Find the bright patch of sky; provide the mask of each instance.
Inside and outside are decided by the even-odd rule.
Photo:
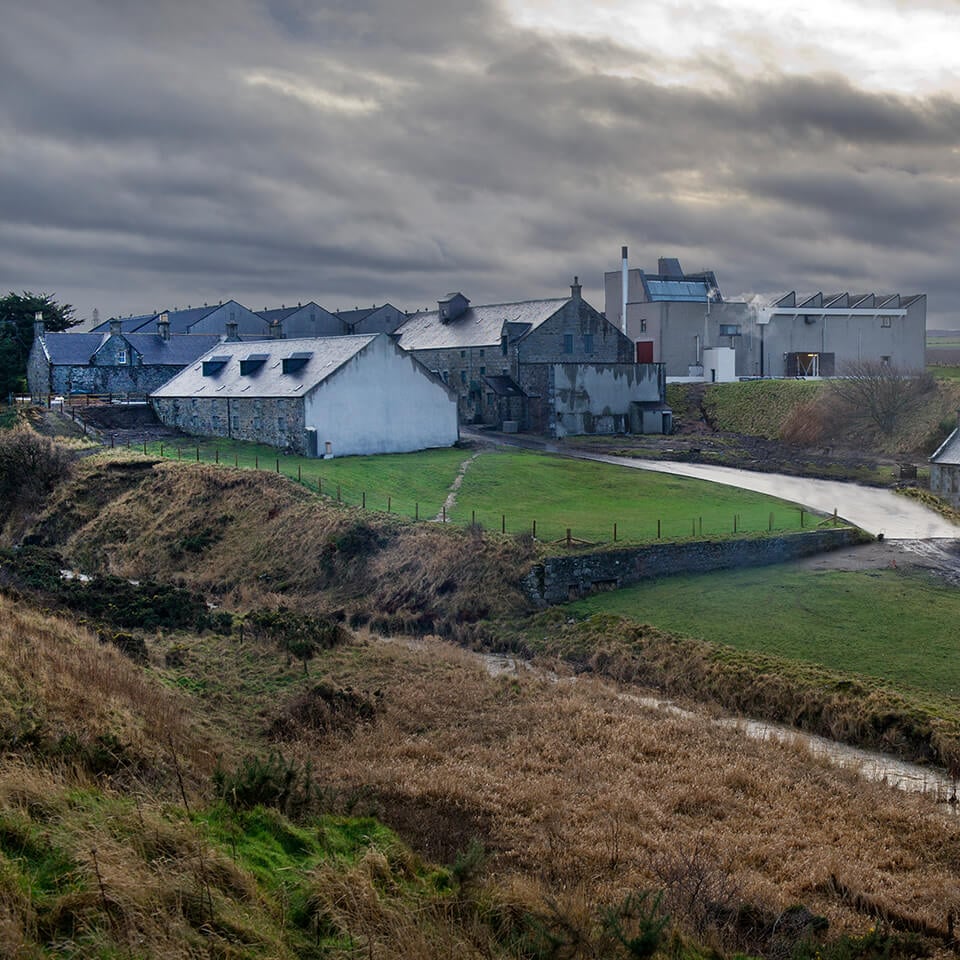
[[[723,84],[725,64],[739,76],[754,77],[781,73],[806,75],[826,72],[843,75],[861,89],[911,95],[927,95],[939,92],[960,94],[960,5],[919,0],[795,0],[786,5],[774,0],[656,0],[594,0],[588,5],[579,0],[502,0],[509,16],[519,25],[563,35],[611,40],[646,54],[633,68],[625,68],[619,57],[610,73],[630,72],[664,85],[689,84],[714,87]]]

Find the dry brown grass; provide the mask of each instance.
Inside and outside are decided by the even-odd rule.
[[[477,536],[465,542],[462,531],[436,524],[409,522],[331,503],[278,476],[223,467],[155,462],[117,451],[80,464],[77,478],[54,498],[38,530],[45,542],[60,547],[84,567],[130,577],[162,576],[163,581],[188,580],[193,588],[222,594],[225,604],[247,607],[278,599],[309,609],[345,608],[361,620],[375,616],[395,630],[449,629],[487,615],[493,602],[498,610],[521,610],[527,605],[516,584],[532,557],[532,546],[509,538]],[[203,531],[211,544],[200,550],[185,549],[183,542]]]
[[[452,820],[473,829],[495,853],[492,872],[500,886],[531,909],[542,910],[547,898],[566,895],[582,903],[614,902],[637,888],[665,888],[686,927],[703,935],[725,937],[713,900],[754,904],[773,915],[798,901],[827,916],[837,930],[865,931],[871,921],[829,887],[832,876],[894,915],[913,917],[932,928],[945,928],[947,912],[960,906],[960,823],[924,801],[859,781],[854,775],[829,769],[795,749],[751,741],[695,721],[652,711],[619,696],[611,686],[592,680],[557,683],[523,674],[490,680],[468,655],[436,642],[428,651],[370,644],[360,665],[355,657],[330,663],[332,675],[345,684],[360,675],[389,677],[381,719],[343,739],[326,739],[313,760],[326,782],[343,787],[370,785],[377,799],[376,811],[421,849],[435,849],[437,832]],[[314,752],[308,742],[299,744],[304,757]],[[410,816],[411,807],[422,809],[421,820]]]
[[[204,779],[215,762],[215,740],[190,722],[184,697],[147,675],[111,646],[104,646],[82,623],[37,611],[21,601],[0,594],[0,738],[6,749],[81,766],[94,766],[124,782],[145,780],[168,791],[176,790],[174,764],[180,764],[189,783]]]

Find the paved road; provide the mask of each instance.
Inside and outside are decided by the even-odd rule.
[[[960,538],[960,528],[933,511],[892,491],[849,483],[758,472],[726,467],[668,461],[655,461],[611,456],[567,449],[560,451],[554,446],[530,441],[528,437],[518,441],[501,435],[473,434],[477,439],[562,453],[566,456],[705,480],[771,495],[823,513],[832,513],[836,508],[839,516],[874,535],[882,533],[886,538],[904,540]]]

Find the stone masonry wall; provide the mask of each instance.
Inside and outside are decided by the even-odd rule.
[[[523,587],[528,596],[539,605],[560,603],[606,589],[613,589],[649,579],[673,574],[701,572],[730,568],[769,565],[847,546],[870,539],[861,531],[849,527],[757,539],[660,544],[580,555],[550,557],[534,567],[523,580]]]
[[[159,418],[166,425],[175,427],[191,435],[228,437],[261,443],[300,454],[306,454],[305,439],[304,405],[302,398],[155,398],[152,402]]]

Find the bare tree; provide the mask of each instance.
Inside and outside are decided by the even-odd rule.
[[[921,409],[933,395],[936,385],[933,376],[924,371],[906,371],[883,361],[864,361],[846,365],[837,379],[830,382],[831,394],[842,403],[842,413],[851,427],[873,429],[886,438],[893,435],[902,421]]]

